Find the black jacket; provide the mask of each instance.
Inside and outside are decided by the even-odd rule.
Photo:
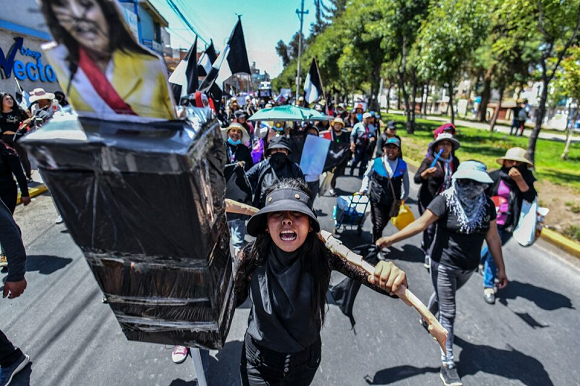
[[[435,166],[437,168],[437,172],[433,175],[425,180],[421,177],[421,173],[427,169],[429,169],[434,159],[432,155],[423,160],[414,177],[414,182],[421,185],[419,190],[418,199],[423,208],[426,208],[432,200],[439,192],[443,183],[444,183],[445,175],[443,161],[438,161]],[[456,156],[453,156],[452,165],[453,171],[456,171],[460,161]]]
[[[514,181],[508,176],[503,180],[510,188],[510,196],[508,202],[508,212],[505,224],[498,226],[503,228],[506,232],[513,232],[519,220],[523,199],[529,202],[533,202],[537,196],[537,193],[533,185],[536,179],[531,171],[527,169],[525,169],[522,174],[525,182],[529,186],[529,190],[525,192],[521,192]],[[489,174],[494,183],[488,188],[487,192],[491,198],[498,195],[498,190],[502,176],[501,169],[489,173]]]
[[[244,170],[247,171],[254,165],[250,149],[243,144],[233,146],[226,141],[226,154],[228,158],[227,163],[229,164],[231,163],[244,162]]]
[[[287,178],[299,178],[304,180],[304,175],[298,164],[294,163],[287,159],[286,160],[283,167],[279,170],[274,171],[274,170],[270,164],[270,159],[268,158],[255,165],[247,172],[247,176],[254,193],[253,205],[259,209],[263,207],[265,203],[265,191],[277,181],[277,180]]]
[[[8,275],[5,281],[14,282],[23,280],[25,274],[26,252],[21,237],[21,233],[10,212],[4,203],[0,199],[0,243],[6,255],[8,263]]]

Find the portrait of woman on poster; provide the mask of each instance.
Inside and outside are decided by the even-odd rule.
[[[43,48],[73,108],[81,116],[112,120],[146,121],[153,119],[176,119],[167,81],[165,66],[161,58],[138,44],[126,25],[114,0],[40,0],[41,8],[55,42],[44,44]]]

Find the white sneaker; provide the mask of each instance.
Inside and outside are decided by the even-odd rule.
[[[189,351],[187,347],[176,345],[173,350],[172,353],[172,359],[174,363],[179,364],[185,361],[187,358]]]
[[[425,257],[424,263],[424,267],[429,270],[430,268],[430,255],[426,254]]]
[[[59,215],[56,219],[55,222],[55,224],[59,224],[63,223],[63,219],[62,216]]]

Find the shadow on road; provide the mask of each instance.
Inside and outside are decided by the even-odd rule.
[[[225,344],[225,346],[216,354],[216,358],[210,357],[209,369],[207,373],[207,380],[209,385],[239,385],[241,381],[239,375],[239,367],[243,342],[241,341],[232,341]]]
[[[399,260],[411,262],[419,262],[423,263],[425,259],[425,254],[421,249],[416,246],[409,244],[405,244],[407,245],[402,245],[401,249],[395,247],[391,247],[385,257],[390,260]]]
[[[381,385],[390,384],[396,382],[422,374],[431,373],[438,373],[440,369],[432,367],[425,367],[421,368],[408,365],[401,365],[403,366],[398,366],[381,370],[376,373],[372,378],[369,375],[365,376],[365,381],[370,385]]]
[[[508,345],[506,350],[496,348],[484,345],[478,345],[467,342],[455,335],[454,343],[462,348],[459,358],[459,362],[458,371],[460,376],[470,375],[474,375],[481,371],[485,373],[497,375],[502,377],[521,381],[524,385],[539,385],[548,386],[553,384],[542,363],[536,359],[521,352]],[[537,352],[541,355],[541,349]]]
[[[567,308],[574,309],[571,301],[568,297],[550,290],[527,283],[523,283],[516,281],[511,281],[507,287],[498,293],[499,297],[498,301],[507,307],[508,303],[508,300],[513,300],[519,297],[525,298],[534,303],[543,310],[551,311],[563,308]]]
[[[181,379],[176,379],[171,382],[169,386],[194,386],[198,385],[198,384],[197,380],[189,381],[185,381]]]
[[[37,271],[41,274],[45,274],[46,275],[51,274],[63,268],[74,260],[70,258],[64,258],[56,256],[46,255],[28,255],[26,263],[26,271],[29,272],[33,271]]]

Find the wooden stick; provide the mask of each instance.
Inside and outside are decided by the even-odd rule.
[[[428,330],[435,338],[444,352],[446,353],[446,349],[445,345],[447,338],[447,330],[443,328],[439,322],[423,303],[410,291],[402,284],[395,294],[404,302],[409,306],[415,308],[422,317],[428,324]],[[329,232],[321,230],[318,236],[329,250],[347,261],[362,268],[369,274],[373,274],[375,267],[363,260],[363,257],[353,252],[345,246]],[[234,213],[252,215],[259,211],[257,208],[228,199],[226,199],[226,213]]]
[[[229,213],[233,213],[249,215],[251,216],[259,211],[260,210],[250,205],[245,204],[229,199],[225,199],[226,207],[226,212]]]
[[[416,309],[422,317],[428,324],[428,330],[435,338],[444,352],[446,353],[446,349],[445,345],[447,338],[448,331],[443,328],[439,322],[429,310],[406,286],[402,285],[395,293],[398,297],[408,305]],[[373,274],[375,267],[363,260],[362,256],[356,254],[343,245],[341,241],[333,237],[331,233],[323,230],[321,230],[318,237],[323,241],[328,249],[332,252],[351,263],[363,268],[368,274]]]

